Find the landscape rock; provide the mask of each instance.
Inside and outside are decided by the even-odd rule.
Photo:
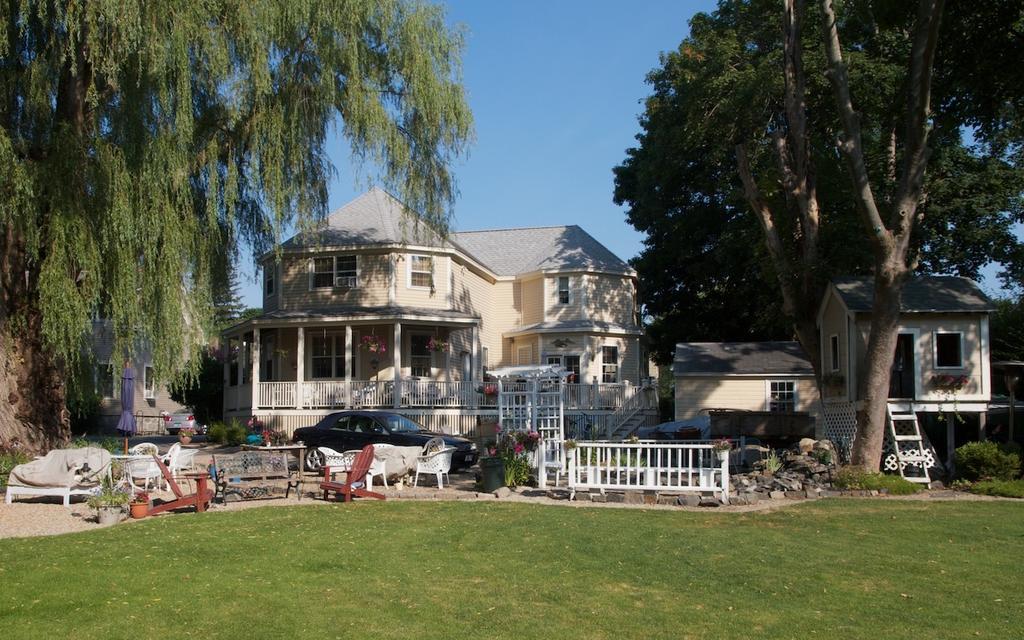
[[[610,503],[624,503],[626,499],[625,494],[621,493],[610,493],[605,495],[606,501]]]
[[[694,507],[699,505],[701,500],[699,495],[692,494],[689,493],[678,496],[677,501],[680,506]]]
[[[776,491],[770,491],[769,494],[770,498],[774,500],[780,500],[785,499],[786,495],[785,491],[780,491],[774,490]]]
[[[507,487],[501,487],[496,489],[493,493],[496,498],[505,498],[511,495],[511,490]]]
[[[701,497],[698,504],[699,507],[720,507],[721,503],[718,498],[706,497]]]
[[[640,504],[644,504],[644,496],[642,493],[634,491],[628,491],[623,494],[623,502],[626,504],[632,504],[636,505]]]
[[[807,454],[811,453],[814,450],[816,442],[813,438],[802,438],[797,445],[797,449],[800,453]]]

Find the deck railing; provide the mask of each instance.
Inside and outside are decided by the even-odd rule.
[[[259,382],[258,403],[260,409],[285,409],[382,408],[395,406],[395,381],[333,380],[319,380],[300,383],[292,381]],[[498,405],[497,395],[484,392],[497,388],[497,384],[478,381],[442,381],[411,379],[399,380],[399,407],[452,408],[492,408]],[[571,384],[564,385],[564,409],[573,411],[582,410],[606,411],[644,405],[643,388],[626,384]],[[225,388],[232,408],[248,407],[251,403],[250,386]],[[523,383],[523,391],[527,391],[528,385]]]
[[[728,501],[729,483],[728,452],[718,456],[710,443],[603,442],[599,441],[577,442],[575,449],[567,450],[568,466],[568,485],[573,492],[592,489],[609,490],[641,490],[681,492],[714,492],[720,494],[724,502]]]

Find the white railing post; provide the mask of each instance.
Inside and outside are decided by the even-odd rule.
[[[721,458],[720,464],[721,472],[721,484],[722,488],[721,499],[724,504],[729,504],[729,451],[725,451]]]
[[[537,445],[534,451],[534,463],[537,470],[538,488],[542,489],[546,488],[546,481],[547,479],[545,443],[541,440]]]

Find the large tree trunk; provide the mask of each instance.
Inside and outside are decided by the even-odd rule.
[[[40,317],[36,314],[27,319],[25,327],[20,327],[15,337],[6,325],[0,333],[0,450],[15,448],[39,452],[67,443],[70,433],[70,421],[65,405],[66,390],[61,368],[53,360],[39,338]]]
[[[903,282],[907,274],[901,269],[899,275],[882,272],[875,276],[875,290],[869,339],[865,360],[864,370],[859,377],[858,396],[864,400],[857,411],[858,434],[851,453],[851,463],[870,471],[879,471],[882,454],[892,362],[896,346],[900,311],[900,295]]]

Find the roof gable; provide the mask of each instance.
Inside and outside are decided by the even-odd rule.
[[[949,313],[988,312],[994,309],[993,303],[972,279],[956,276],[920,276],[909,279],[903,286],[901,297],[901,313],[921,313],[928,312]],[[835,278],[832,282],[834,290],[848,310],[855,312],[868,312],[872,310],[874,295],[874,281],[872,276]]]
[[[500,275],[516,275],[543,270],[586,270],[631,273],[630,267],[578,225],[502,229],[458,232],[451,235],[457,244]]]
[[[676,345],[673,369],[674,375],[780,375],[813,376],[813,368],[799,343],[791,341],[771,342],[730,342],[680,343]]]
[[[320,229],[311,233],[297,234],[283,243],[283,249],[310,248],[320,246],[349,246],[410,244],[420,246],[444,246],[444,240],[416,214],[406,210],[403,204],[394,197],[379,187],[374,188],[339,208],[329,215]]]

